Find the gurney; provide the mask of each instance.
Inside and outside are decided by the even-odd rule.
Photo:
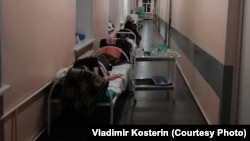
[[[132,50],[133,52],[133,45],[127,40],[125,39],[110,38],[106,39],[102,39],[100,42],[100,48],[97,52],[95,56],[97,56],[102,72],[107,75],[110,74],[120,74],[121,77],[111,81],[109,81],[109,85],[107,89],[106,95],[102,98],[102,101],[99,101],[97,105],[102,106],[110,106],[110,124],[113,124],[114,116],[114,108],[118,98],[120,95],[127,92],[133,95],[133,86],[132,86],[134,78],[134,70],[132,62],[134,61]],[[113,63],[112,65],[112,69],[108,70],[107,64],[105,60],[106,59],[100,59],[107,54],[108,54],[115,58],[115,59],[120,60],[119,63]],[[109,51],[112,50],[116,50],[116,52],[114,51]],[[118,56],[117,52],[120,52]],[[134,101],[136,101],[135,98]]]

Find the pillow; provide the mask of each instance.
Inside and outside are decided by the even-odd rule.
[[[102,54],[102,56],[104,56],[110,63],[110,65],[115,66],[113,65],[118,65],[121,61],[121,60],[116,58],[109,54]],[[111,67],[110,71],[112,69]]]
[[[122,49],[119,48],[114,46],[106,46],[98,49],[99,54],[109,54],[118,59],[120,59],[121,54],[122,50]]]

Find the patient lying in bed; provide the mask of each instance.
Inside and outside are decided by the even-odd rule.
[[[92,57],[87,57],[76,61],[73,66],[73,68],[79,68],[91,71],[98,75],[105,77],[106,80],[109,81],[116,79],[120,77],[120,75],[115,73],[109,74],[111,75],[104,76],[100,70],[100,65],[99,67],[98,59],[95,57],[94,57],[90,56]]]
[[[109,86],[108,84],[107,92],[103,95],[101,97],[101,101],[103,101],[108,102],[110,99],[110,95],[112,98],[114,97],[118,94],[120,94],[122,89],[124,89],[122,84],[121,86],[121,84],[124,79],[123,77],[125,77],[124,75],[118,72],[114,71],[109,71],[111,72],[107,75],[103,74],[101,70],[99,65],[98,60],[96,57],[92,56],[91,57],[87,57],[76,61],[73,66],[73,68],[79,68],[91,71],[95,73],[97,75],[103,76],[108,82],[109,80]]]
[[[73,67],[92,71],[96,74],[105,77],[106,80],[109,81],[109,82],[106,94],[102,96],[101,101],[109,101],[110,99],[110,95],[112,98],[114,97],[121,94],[126,90],[127,86],[130,76],[129,77],[131,70],[131,64],[130,64],[127,62],[117,60],[117,58],[113,58],[108,55],[104,54],[101,55],[88,57],[76,61]],[[100,64],[103,65],[105,64],[107,73],[105,73],[100,69],[104,67],[105,66],[100,66]],[[102,57],[108,60],[105,61],[102,61],[101,57]]]

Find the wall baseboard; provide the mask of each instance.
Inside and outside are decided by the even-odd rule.
[[[200,112],[201,112],[203,117],[204,117],[205,120],[208,125],[212,125],[211,124],[208,119],[205,113],[201,107],[199,102],[195,96],[193,90],[192,91],[191,87],[188,82],[186,78],[183,74],[183,72],[178,63],[177,62],[177,67],[183,80],[184,80],[185,84],[189,91],[192,95],[192,96],[194,99],[196,103],[199,108]]]

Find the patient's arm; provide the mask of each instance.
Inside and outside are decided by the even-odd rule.
[[[110,81],[121,77],[120,76],[119,74],[111,74],[107,76],[105,76],[105,79],[108,81]]]

